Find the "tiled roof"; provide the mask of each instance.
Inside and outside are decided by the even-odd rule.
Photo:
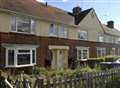
[[[74,18],[67,13],[69,12],[53,7],[52,7],[48,5],[47,6],[44,4],[38,2],[34,0],[0,0],[0,8],[3,9],[12,11],[25,14],[37,17],[40,17],[42,19],[54,22],[56,22],[70,25],[74,25]]]
[[[78,16],[78,24],[82,21],[87,14],[93,9],[91,8],[86,10],[85,10],[81,12]]]
[[[110,28],[108,27],[104,24],[102,24],[104,32],[108,34],[116,36],[120,36],[120,31],[114,28]]]

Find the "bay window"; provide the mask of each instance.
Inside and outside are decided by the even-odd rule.
[[[17,17],[13,16],[12,18],[12,22],[10,23],[12,23],[12,27],[11,28],[12,32],[24,33],[28,33],[33,34],[35,33],[35,21],[33,19],[27,18]]]
[[[15,67],[13,66],[18,67],[27,66],[31,66],[36,64],[36,49],[28,49],[14,48],[7,48],[6,51],[7,56],[6,54],[7,58],[6,59],[6,66],[9,67]]]
[[[19,44],[21,45],[17,44],[2,44],[2,46],[6,48],[6,67],[21,67],[34,66],[36,63],[36,48],[39,46],[37,45],[25,45]]]

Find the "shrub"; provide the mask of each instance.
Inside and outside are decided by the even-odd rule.
[[[93,68],[100,65],[101,64],[99,63],[104,61],[104,58],[92,58],[88,59],[88,66],[92,68]]]
[[[120,77],[117,78],[117,76],[114,80],[110,81],[106,84],[106,88],[120,88]]]
[[[106,56],[105,58],[105,62],[112,62],[118,59],[120,57],[116,56]]]
[[[38,75],[47,75],[48,71],[46,68],[35,66],[33,69],[33,74]]]

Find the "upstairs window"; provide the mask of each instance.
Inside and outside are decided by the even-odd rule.
[[[35,21],[31,19],[27,18],[17,17],[13,16],[12,19],[12,25],[11,29],[12,27],[12,32],[24,33],[28,33],[33,34],[35,33],[35,29],[36,25],[35,27]]]
[[[68,30],[66,26],[60,26],[59,33],[59,37],[63,38],[67,38],[68,36]]]
[[[98,42],[104,42],[104,35],[100,33],[98,33]]]
[[[58,30],[57,25],[53,24],[50,24],[49,31],[49,35],[52,36],[56,36],[56,38],[58,34]]]
[[[87,40],[87,32],[85,31],[80,31],[79,29],[78,34],[78,38],[81,40]]]

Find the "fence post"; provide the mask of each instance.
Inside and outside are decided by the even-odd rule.
[[[59,78],[59,87],[57,88],[62,88],[62,80],[63,79]]]
[[[49,78],[47,81],[46,88],[50,88],[51,86]]]
[[[56,88],[56,78],[54,78],[53,81],[53,88]]]
[[[36,88],[44,88],[44,81],[42,77],[39,77],[36,81],[34,87],[34,88],[38,87]]]
[[[68,88],[68,76],[66,74],[64,77],[64,87],[67,88]]]
[[[24,79],[23,82],[23,88],[30,88],[30,81],[26,79]]]

